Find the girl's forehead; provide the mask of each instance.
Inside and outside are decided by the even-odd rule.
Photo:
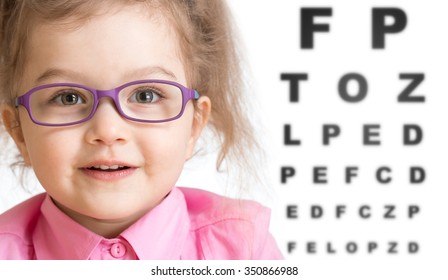
[[[34,27],[34,32],[31,33],[27,50],[29,54],[25,71],[26,77],[32,84],[27,86],[34,86],[42,75],[50,70],[75,70],[87,77],[112,76],[123,82],[129,82],[122,77],[134,72],[138,69],[146,69],[153,66],[166,68],[180,78],[177,82],[185,83],[185,69],[181,54],[178,37],[169,21],[162,15],[149,14],[146,10],[141,7],[132,6],[119,9],[108,9],[101,13],[96,14],[82,21],[76,21],[76,18],[63,19],[61,23],[44,21]],[[64,73],[71,71],[58,71]],[[88,79],[78,79],[83,81]]]
[[[189,65],[187,40],[181,38],[190,37],[186,34],[189,24],[186,20],[176,16],[175,5],[172,4],[167,7],[163,6],[162,1],[156,0],[126,0],[100,1],[82,1],[80,2],[95,3],[90,5],[85,4],[85,7],[76,9],[75,12],[69,13],[65,16],[54,17],[46,16],[37,16],[35,21],[28,30],[31,35],[26,45],[30,43],[34,37],[39,37],[41,32],[75,32],[89,25],[98,29],[104,28],[104,25],[98,25],[98,19],[113,18],[118,16],[125,11],[132,13],[133,17],[141,19],[144,21],[160,26],[159,33],[163,33],[167,36],[173,37],[177,42],[178,47],[177,53],[184,62],[185,65]],[[126,30],[117,30],[125,34]]]

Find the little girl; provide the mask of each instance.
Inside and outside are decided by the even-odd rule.
[[[253,140],[241,102],[240,74],[226,7],[222,0],[59,0],[3,0],[1,4],[0,73],[3,124],[15,142],[26,166],[32,167],[39,181],[46,191],[14,207],[0,216],[0,259],[281,259],[281,254],[268,230],[269,210],[255,202],[225,198],[203,190],[174,187],[186,162],[193,154],[195,145],[204,127],[209,123],[223,143],[217,162],[218,167],[229,158],[244,160]]]

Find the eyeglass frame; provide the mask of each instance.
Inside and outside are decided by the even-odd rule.
[[[58,83],[46,84],[33,88],[25,93],[25,94],[16,98],[14,104],[17,109],[20,105],[26,109],[31,120],[36,124],[44,126],[56,127],[76,125],[86,122],[92,119],[97,110],[101,98],[108,97],[112,99],[119,114],[124,118],[133,121],[147,123],[160,123],[172,121],[180,118],[183,114],[187,103],[191,100],[199,100],[200,94],[196,90],[188,88],[176,82],[166,80],[150,79],[145,80],[138,80],[127,83],[115,88],[107,90],[101,90],[80,84],[72,83]],[[171,118],[160,120],[144,120],[131,117],[125,114],[121,108],[118,95],[125,88],[134,85],[144,83],[160,83],[174,86],[180,89],[182,94],[182,106],[179,114]],[[87,117],[75,122],[56,124],[46,123],[38,121],[33,117],[30,102],[30,98],[33,93],[46,88],[57,87],[64,87],[62,86],[80,88],[91,92],[94,98],[91,111]]]

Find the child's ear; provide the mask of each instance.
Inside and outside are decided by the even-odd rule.
[[[193,154],[195,145],[203,129],[206,125],[208,121],[210,115],[211,109],[211,102],[209,98],[205,96],[201,96],[196,102],[194,115],[191,134],[190,139],[188,145],[188,149],[187,153],[186,158],[187,159],[191,158]]]
[[[9,106],[4,106],[0,109],[2,109],[2,115],[3,123],[8,133],[13,139],[21,154],[25,162],[25,165],[30,165],[30,162],[27,150],[25,141],[23,135],[22,128],[19,121],[17,112]]]

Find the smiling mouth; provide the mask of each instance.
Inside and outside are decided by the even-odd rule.
[[[93,171],[110,172],[114,172],[119,171],[126,170],[130,168],[129,166],[113,165],[112,166],[100,165],[95,165],[97,166],[92,166],[85,169]]]
[[[116,182],[123,179],[133,176],[138,169],[138,167],[130,165],[124,162],[120,162],[112,161],[107,162],[103,161],[104,162],[92,162],[86,165],[80,169],[85,176],[92,179],[103,182]]]

